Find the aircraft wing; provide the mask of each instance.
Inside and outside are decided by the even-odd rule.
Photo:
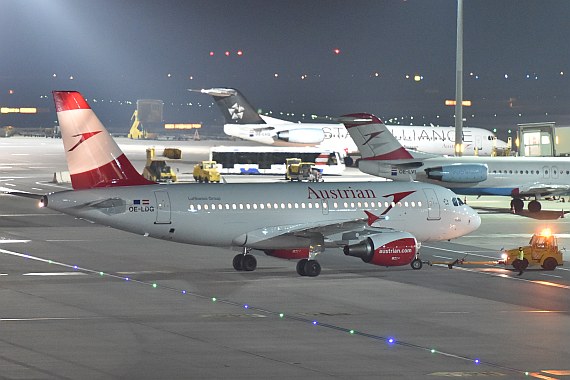
[[[339,246],[362,240],[362,236],[381,233],[386,233],[394,230],[389,228],[376,226],[375,222],[379,220],[383,220],[386,218],[369,213],[361,218],[349,220],[330,221],[326,223],[304,223],[266,227],[253,231],[247,233],[247,246],[253,248],[259,247],[266,248],[271,245],[279,246],[288,239],[295,240],[301,240],[306,239],[307,241],[316,236],[323,237],[326,246]]]
[[[524,196],[529,195],[562,195],[570,193],[570,184],[566,185],[558,184],[551,184],[536,183],[528,185],[519,186],[519,194]]]

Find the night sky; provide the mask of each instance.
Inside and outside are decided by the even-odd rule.
[[[0,34],[2,38],[2,55],[0,61],[0,106],[42,108],[39,115],[0,115],[0,125],[53,127],[55,114],[50,94],[52,90],[80,90],[110,129],[127,130],[136,99],[160,99],[165,102],[164,117],[166,122],[203,122],[205,127],[222,124],[223,119],[209,97],[187,90],[214,87],[236,87],[259,109],[290,120],[305,120],[312,114],[324,117],[353,112],[370,112],[396,123],[453,125],[454,108],[442,105],[455,95],[455,62],[456,2],[452,0],[294,1],[251,1],[39,0],[0,0]],[[463,109],[467,124],[502,131],[524,122],[549,121],[570,125],[570,0],[464,0],[464,98],[474,101],[473,107]],[[418,82],[413,79],[416,74],[424,78]]]

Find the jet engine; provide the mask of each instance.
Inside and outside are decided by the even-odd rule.
[[[428,178],[444,182],[459,183],[475,183],[484,181],[487,179],[488,167],[483,164],[453,164],[449,165],[429,168],[425,169]]]
[[[323,128],[299,128],[297,129],[293,129],[277,133],[277,138],[280,140],[292,143],[309,144],[317,144],[322,142],[325,138]]]
[[[415,258],[419,247],[417,241],[413,235],[405,232],[389,232],[370,236],[356,244],[350,245],[346,245],[343,250],[345,255],[361,258],[364,262],[381,266],[398,266],[410,264]]]
[[[307,259],[309,256],[309,248],[298,248],[294,249],[283,249],[265,250],[264,253],[269,256],[290,260],[294,260]]]

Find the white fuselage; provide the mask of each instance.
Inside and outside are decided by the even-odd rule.
[[[186,184],[113,187],[56,193],[47,196],[46,207],[116,228],[156,238],[206,246],[245,246],[256,249],[295,248],[307,246],[312,226],[322,228],[323,225],[338,226],[338,237],[332,232],[325,236],[325,243],[335,241],[358,241],[359,235],[343,224],[367,219],[366,210],[382,217],[371,226],[410,232],[420,241],[446,240],[460,236],[476,229],[480,223],[480,217],[468,206],[454,204],[455,193],[441,187],[418,183],[378,182],[331,183],[219,184]],[[405,194],[398,203],[392,204],[395,194]],[[348,231],[352,231],[351,237],[342,235]]]
[[[518,196],[548,194],[560,195],[570,193],[570,158],[550,157],[438,157],[423,160],[418,168],[407,168],[401,165],[392,165],[386,162],[371,160],[361,160],[359,164],[360,170],[366,173],[399,181],[405,181],[416,180],[440,185],[450,188],[457,194],[472,195],[495,195]],[[426,171],[434,168],[455,165],[466,165],[472,164],[486,167],[486,179],[476,182],[457,182],[438,180],[429,177]]]
[[[343,124],[305,123],[293,123],[260,115],[268,124],[224,124],[224,131],[227,135],[268,145],[289,146],[315,145],[314,144],[291,143],[277,138],[278,133],[295,129],[321,128],[324,133],[324,140],[316,146],[321,148],[350,154],[357,153],[358,149]],[[448,127],[388,125],[387,127],[401,144],[407,149],[442,155],[453,155],[455,147],[455,127]],[[469,156],[474,155],[477,148],[478,156],[490,156],[495,148],[500,149],[505,149],[507,145],[502,140],[497,140],[493,133],[484,129],[463,127],[464,155]]]

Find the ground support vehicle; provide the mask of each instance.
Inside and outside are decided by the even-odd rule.
[[[295,181],[322,182],[322,172],[314,166],[315,164],[311,162],[303,162],[298,158],[289,158],[286,160],[287,168],[285,178],[286,180]]]
[[[502,260],[499,263],[506,265],[511,265],[518,270],[524,270],[528,267],[539,266],[546,270],[553,270],[558,266],[563,266],[563,256],[562,252],[559,248],[556,236],[552,234],[549,230],[545,230],[533,235],[530,240],[528,245],[515,248],[504,251]],[[522,250],[522,259],[519,258],[520,250]]]
[[[503,250],[502,259],[494,261],[469,261],[464,258],[456,260],[452,262],[428,262],[429,265],[438,264],[442,264],[447,265],[450,270],[456,265],[501,265],[510,266],[519,271],[523,271],[530,267],[540,266],[543,270],[553,270],[558,266],[563,266],[563,252],[559,249],[556,236],[551,233],[550,230],[545,230],[532,236],[528,245],[506,250]]]
[[[146,165],[143,171],[143,177],[151,181],[158,182],[177,182],[177,176],[171,166],[167,164],[166,160],[155,157],[155,148],[149,148],[146,150],[147,156]]]
[[[203,182],[207,183],[211,182],[215,182],[220,183],[220,174],[218,170],[216,161],[203,161],[194,166],[193,173],[194,180],[197,182]]]

